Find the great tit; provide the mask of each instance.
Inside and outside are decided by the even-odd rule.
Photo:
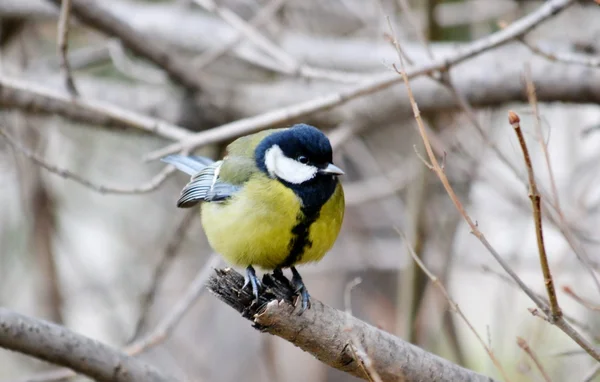
[[[171,155],[161,159],[190,175],[191,179],[183,189],[177,202],[179,208],[189,208],[201,202],[202,224],[211,247],[233,265],[246,267],[245,287],[250,286],[257,301],[261,284],[255,273],[254,265],[266,270],[272,270],[275,278],[287,281],[281,269],[290,268],[292,274],[291,285],[301,299],[301,312],[309,306],[310,296],[295,266],[303,263],[319,261],[333,245],[341,228],[345,206],[343,189],[337,177],[345,173],[332,163],[332,147],[327,137],[315,127],[305,124],[297,124],[292,127],[266,130],[239,138],[228,145],[226,155],[222,160],[214,162],[209,158],[194,156]]]

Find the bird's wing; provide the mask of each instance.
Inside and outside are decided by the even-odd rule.
[[[191,179],[183,189],[176,205],[181,208],[189,208],[194,206],[200,202],[221,202],[228,199],[242,187],[229,183],[220,178],[219,175],[223,161],[212,162],[209,158],[188,156],[173,155],[163,159],[163,161],[174,165],[182,171],[192,175]]]
[[[175,154],[167,156],[161,159],[161,161],[171,164],[181,171],[193,176],[198,173],[203,169],[208,166],[214,163],[212,159],[204,157],[198,156],[187,156]]]

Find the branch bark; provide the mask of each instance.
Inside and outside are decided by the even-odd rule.
[[[243,288],[244,277],[232,269],[217,270],[208,282],[208,289],[220,299],[254,323],[254,327],[260,330],[280,337],[308,352],[325,364],[363,379],[368,380],[364,367],[355,357],[350,346],[353,337],[359,338],[362,346],[373,363],[375,369],[383,381],[472,381],[493,381],[493,379],[463,368],[411,344],[355,318],[321,303],[313,297],[311,301],[311,308],[299,316],[291,301],[292,291],[291,287],[267,276],[263,277],[263,283],[267,287],[261,295],[258,304],[252,305],[253,295]]]
[[[99,342],[73,332],[63,327],[44,321],[22,315],[4,308],[0,308],[0,347],[29,355],[42,360],[67,367],[101,382],[177,382],[174,378],[162,374],[149,365],[142,361],[126,355]]]

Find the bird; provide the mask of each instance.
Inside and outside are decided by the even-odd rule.
[[[269,129],[238,138],[228,145],[223,159],[216,161],[205,157],[174,154],[160,159],[173,166],[192,177],[182,190],[176,205],[180,208],[191,208],[200,203],[202,225],[210,246],[233,266],[246,267],[244,288],[251,288],[254,298],[257,303],[262,285],[256,274],[255,266],[267,272],[272,271],[273,277],[289,283],[301,302],[301,313],[310,307],[310,296],[296,265],[320,261],[333,246],[341,229],[345,208],[344,192],[339,177],[345,172],[333,163],[331,143],[325,134],[315,127],[307,124],[300,123],[289,127]],[[283,270],[289,268],[292,272],[291,282],[284,276]]]

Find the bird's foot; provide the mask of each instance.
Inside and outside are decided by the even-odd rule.
[[[256,276],[254,268],[251,265],[246,268],[246,274],[244,278],[245,282],[242,288],[245,289],[250,285],[253,294],[255,298],[253,302],[257,303],[259,298],[259,291],[262,286],[260,280]]]
[[[310,307],[310,296],[304,283],[300,275],[295,267],[290,267],[293,276],[291,282],[292,287],[294,288],[294,292],[297,293],[301,303],[301,308],[298,314],[302,314],[306,309]]]

